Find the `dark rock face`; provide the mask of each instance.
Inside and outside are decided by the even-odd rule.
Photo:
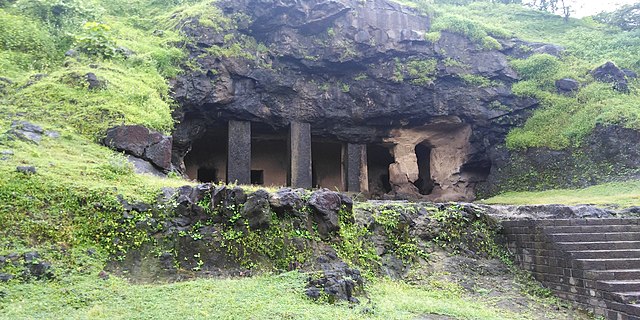
[[[29,142],[36,144],[39,144],[42,139],[42,135],[44,134],[44,130],[39,126],[29,122],[25,121],[13,121],[11,125],[11,129],[5,133],[11,139],[17,139]]]
[[[157,132],[151,131],[143,126],[137,125],[130,125],[128,126],[120,126],[109,129],[103,142],[107,146],[119,151],[123,151],[131,155],[148,161],[160,169],[166,172],[171,170],[171,159],[172,137],[163,135]],[[143,166],[140,166],[141,170],[143,170]]]
[[[613,125],[609,126],[597,125],[593,132],[585,138],[581,146],[569,148],[564,150],[553,150],[545,148],[532,148],[522,151],[510,151],[503,147],[490,149],[494,161],[491,172],[486,182],[481,185],[480,190],[481,194],[488,195],[510,190],[521,191],[560,188],[569,188],[584,187],[596,184],[613,181],[622,181],[640,178],[640,150],[636,144],[640,139],[640,131]]]
[[[331,233],[339,230],[339,212],[341,209],[343,202],[339,193],[331,191],[327,189],[323,189],[314,192],[309,199],[309,204],[312,208],[314,213],[313,217],[318,226],[318,230],[321,235],[325,237]]]
[[[318,276],[314,275],[310,276],[307,284],[306,295],[313,299],[318,299],[324,294],[329,303],[334,303],[340,301],[347,301],[351,303],[360,303],[355,296],[364,291],[364,281],[358,269],[350,269],[345,262],[338,262],[336,263],[328,263],[321,266],[322,270]]]
[[[242,215],[245,218],[250,229],[256,229],[267,228],[270,226],[271,218],[269,199],[269,193],[264,190],[259,190],[248,196],[243,208]]]
[[[37,170],[35,167],[31,166],[18,166],[16,169],[16,171],[27,175],[34,174],[38,173],[37,172]]]
[[[271,207],[278,216],[282,217],[286,215],[299,216],[303,207],[304,207],[305,203],[301,196],[307,193],[304,189],[281,188],[276,193],[272,194],[269,200]]]
[[[556,80],[555,84],[558,91],[558,93],[565,94],[572,93],[578,91],[580,87],[580,83],[577,81],[573,79],[567,78],[564,79]]]
[[[510,90],[511,84],[519,79],[508,63],[507,56],[526,42],[503,41],[503,50],[488,50],[459,34],[443,32],[436,42],[427,41],[424,35],[430,31],[430,19],[416,11],[387,0],[363,1],[349,0],[327,1],[242,1],[222,1],[216,4],[225,13],[243,12],[249,16],[236,20],[237,28],[221,33],[198,25],[188,25],[183,31],[198,44],[190,47],[190,55],[203,71],[188,71],[172,82],[174,97],[181,106],[174,114],[179,123],[173,135],[173,164],[180,172],[185,172],[184,158],[195,141],[220,128],[224,128],[228,120],[242,120],[263,124],[276,131],[285,131],[291,121],[310,122],[312,136],[338,142],[377,144],[388,138],[392,128],[425,126],[450,115],[471,126],[470,148],[463,171],[488,172],[491,162],[485,150],[490,146],[501,142],[510,128],[521,123],[538,104],[534,99],[516,97]],[[224,36],[253,39],[269,48],[252,59],[213,56],[207,53],[207,48],[231,45]],[[461,77],[470,73],[493,81],[490,88],[466,84]],[[423,66],[425,61],[433,64],[433,69]],[[495,103],[505,107],[498,109],[491,107]]]
[[[528,205],[522,206],[500,205],[492,205],[490,206],[481,206],[486,209],[487,214],[502,220],[529,219],[572,219],[595,218],[607,218],[617,215],[614,211],[586,205],[573,206],[561,205]]]
[[[602,82],[613,83],[616,90],[623,92],[628,92],[629,90],[625,72],[619,68],[612,62],[609,61],[602,65],[591,71],[592,76],[597,80]]]
[[[106,88],[106,83],[105,81],[98,78],[95,74],[90,72],[90,73],[85,74],[84,78],[88,85],[87,88],[90,90],[95,90],[102,89]]]

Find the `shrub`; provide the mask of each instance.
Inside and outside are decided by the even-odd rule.
[[[81,34],[76,36],[75,40],[75,44],[78,48],[78,49],[87,54],[97,56],[104,58],[113,58],[116,54],[116,49],[114,41],[110,33],[112,28],[108,25],[96,22],[88,22],[83,25]]]

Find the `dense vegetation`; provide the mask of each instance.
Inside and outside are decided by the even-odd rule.
[[[477,41],[487,48],[500,48],[496,38],[507,39],[514,37],[527,41],[557,44],[567,49],[560,58],[543,54],[536,54],[525,60],[513,60],[512,65],[524,80],[513,86],[513,92],[519,95],[537,98],[541,102],[541,106],[522,128],[515,128],[507,137],[507,146],[513,149],[536,147],[547,147],[559,149],[581,144],[583,138],[593,130],[598,123],[606,125],[615,124],[640,130],[640,102],[639,83],[637,79],[631,82],[629,93],[621,93],[614,90],[611,85],[595,82],[589,71],[609,60],[621,67],[640,72],[640,59],[637,53],[640,49],[640,29],[625,31],[617,27],[599,23],[590,18],[566,20],[559,16],[550,13],[528,9],[519,4],[504,5],[485,1],[479,1],[464,5],[451,5],[452,1],[441,1],[446,4],[434,4],[423,1],[404,1],[399,2],[417,7],[433,17],[434,30],[444,29],[464,34]],[[557,93],[554,86],[555,80],[570,78],[580,81],[583,86],[576,96],[566,96]]]
[[[13,318],[52,317],[71,318],[129,318],[131,314],[139,314],[140,318],[194,312],[193,318],[237,317],[240,309],[249,317],[316,318],[368,317],[366,308],[331,307],[304,300],[298,291],[304,279],[298,273],[219,282],[206,280],[165,286],[131,286],[115,276],[106,281],[96,278],[110,251],[106,244],[115,228],[133,244],[139,239],[124,226],[117,226],[122,210],[119,194],[131,201],[153,201],[161,186],[176,186],[189,183],[181,179],[159,179],[135,174],[124,157],[95,143],[110,126],[122,124],[139,124],[168,133],[174,125],[171,113],[174,104],[169,93],[168,80],[190,64],[183,49],[188,41],[179,31],[185,19],[195,19],[209,27],[226,28],[229,20],[209,5],[212,1],[179,0],[0,0],[0,132],[6,132],[14,119],[30,120],[62,134],[60,138],[44,138],[40,145],[2,139],[2,148],[14,152],[0,163],[0,254],[38,250],[61,271],[57,281],[1,284],[0,289],[0,317]],[[566,47],[568,54],[560,59],[542,55],[512,63],[525,79],[512,89],[519,94],[538,97],[543,105],[522,129],[513,130],[506,143],[513,148],[540,146],[561,148],[577,143],[598,123],[616,123],[640,129],[640,100],[635,82],[629,95],[616,92],[607,85],[595,83],[586,72],[607,59],[623,67],[640,70],[637,53],[640,43],[638,31],[622,32],[587,19],[564,22],[557,16],[527,10],[515,5],[475,3],[467,6],[431,5],[425,9],[434,16],[434,31],[448,30],[466,34],[487,48],[500,48],[498,39],[515,35],[526,40],[558,43]],[[379,304],[375,318],[410,318],[432,312],[467,318],[516,318],[513,314],[451,294],[452,290],[424,289],[385,280],[372,284],[370,299]],[[563,97],[553,92],[553,81],[563,77],[573,77],[587,84],[576,97]],[[420,255],[411,242],[394,240],[407,255]],[[17,165],[32,165],[39,169],[37,176],[14,172]],[[176,306],[163,300],[166,296],[190,297]],[[357,260],[361,253],[351,249],[342,251],[346,258]],[[94,74],[100,82],[99,87],[89,87],[87,74]],[[236,47],[215,54],[242,54],[242,48]],[[419,72],[432,69],[429,64],[412,66]],[[289,308],[273,310],[268,303]],[[124,310],[122,301],[131,301]],[[214,308],[211,301],[221,301]]]

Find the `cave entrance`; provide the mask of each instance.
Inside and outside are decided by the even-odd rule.
[[[429,195],[433,191],[434,185],[434,181],[431,175],[431,154],[432,148],[426,141],[415,146],[415,152],[417,160],[418,170],[418,179],[413,183],[418,189],[419,193],[423,195]]]
[[[344,179],[342,170],[343,166],[343,147],[342,143],[323,141],[312,142],[312,183],[315,188],[327,188],[333,190],[345,190],[344,183]]]
[[[252,123],[251,142],[251,184],[269,186],[283,186],[287,185],[288,159],[287,134],[287,130],[275,130],[270,127],[256,123]]]
[[[201,167],[197,169],[197,180],[204,183],[213,183],[217,181],[217,171],[215,168]]]
[[[395,161],[392,155],[391,145],[375,144],[371,144],[367,146],[367,168],[369,180],[368,182],[369,190],[372,196],[381,196],[392,191],[392,189],[389,178],[389,166]]]
[[[216,183],[226,181],[227,149],[227,130],[226,126],[218,126],[214,128],[208,128],[207,132],[201,137],[193,142],[191,146],[191,150],[185,155],[184,159],[186,174],[189,179],[204,182]]]

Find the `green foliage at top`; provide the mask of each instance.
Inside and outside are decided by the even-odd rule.
[[[457,15],[443,13],[439,11],[435,11],[439,13],[435,17],[434,21],[432,25],[432,30],[437,31],[448,31],[461,34],[478,43],[485,49],[501,49],[500,43],[490,35],[501,36],[507,36],[507,32],[497,27],[490,27],[476,21]]]
[[[0,9],[0,48],[0,74],[13,78],[20,75],[25,71],[29,71],[42,70],[47,68],[56,61],[55,53],[56,51],[53,37],[49,34],[41,23],[19,15],[14,15]]]
[[[526,123],[524,127],[514,129],[507,138],[507,146],[516,149],[535,147],[548,147],[560,149],[579,144],[597,124],[617,124],[625,127],[640,129],[640,100],[637,81],[631,81],[629,94],[613,91],[610,84],[595,83],[588,72],[606,61],[613,61],[620,67],[640,71],[640,28],[625,32],[615,27],[599,23],[590,18],[566,20],[550,13],[526,8],[519,4],[503,4],[484,1],[475,1],[465,5],[455,5],[439,2],[425,6],[433,15],[433,30],[447,30],[463,34],[479,43],[490,43],[489,37],[516,37],[527,41],[551,43],[563,46],[566,50],[562,57],[558,58],[545,54],[532,56],[528,59],[511,61],[512,65],[524,80],[513,85],[513,92],[522,96],[534,97],[540,101],[541,106]],[[556,94],[554,83],[561,78],[571,78],[579,81],[583,86],[575,97]],[[415,6],[421,5],[414,1]]]
[[[640,2],[634,4],[622,6],[622,7],[612,12],[603,12],[595,16],[594,15],[594,19],[601,22],[618,27],[623,30],[631,31],[640,28]]]
[[[582,189],[560,189],[532,192],[509,192],[481,201],[490,204],[507,204],[522,205],[545,204],[556,204],[560,203],[569,205],[588,204],[605,207],[610,207],[613,203],[622,208],[636,206],[640,206],[640,181],[636,180],[623,182],[614,182],[602,184]]]
[[[83,25],[82,32],[76,37],[75,42],[76,45],[80,50],[89,55],[95,55],[104,58],[113,58],[116,54],[116,50],[113,38],[110,34],[111,28],[109,25],[93,22],[88,22]]]
[[[570,57],[562,60],[546,54],[533,55],[527,59],[512,61],[512,65],[524,80],[513,85],[513,92],[517,95],[536,98],[540,101],[541,107],[527,121],[523,127],[513,129],[509,134],[506,141],[508,148],[519,149],[531,147],[549,147],[555,149],[561,149],[571,146],[579,145],[584,137],[588,135],[598,123],[603,124],[616,124],[629,128],[640,128],[640,94],[638,90],[638,81],[630,81],[631,93],[625,94],[614,90],[612,84],[596,82],[588,73],[590,68],[588,63]],[[574,95],[566,95],[558,94],[555,89],[555,81],[566,77],[578,80],[585,85]]]
[[[621,67],[640,70],[640,60],[636,54],[640,49],[640,37],[637,30],[632,32],[622,32],[617,28],[598,23],[591,18],[575,19],[571,18],[567,22],[561,17],[550,13],[529,9],[517,4],[504,5],[497,3],[492,3],[484,2],[475,2],[465,6],[437,5],[437,10],[448,14],[461,16],[474,21],[492,29],[509,30],[508,35],[529,41],[551,43],[563,46],[567,49],[567,54],[583,60],[588,63],[596,65],[608,60],[613,61]]]
[[[172,102],[168,92],[167,78],[175,77],[181,71],[180,64],[184,62],[185,54],[179,46],[185,40],[173,28],[167,15],[172,9],[181,10],[179,6],[187,7],[188,1],[149,1],[126,2],[129,9],[125,11],[125,1],[71,0],[19,0],[14,4],[0,10],[0,26],[4,30],[0,35],[0,76],[8,78],[14,84],[4,89],[5,95],[0,97],[0,114],[12,118],[18,115],[42,124],[53,124],[60,128],[71,128],[94,139],[99,138],[109,126],[124,124],[141,124],[160,131],[169,132],[174,127],[171,115]],[[87,73],[95,73],[104,84],[98,88],[90,89],[85,78]],[[73,48],[78,55],[66,58],[64,53]],[[33,79],[35,73],[47,74]]]

